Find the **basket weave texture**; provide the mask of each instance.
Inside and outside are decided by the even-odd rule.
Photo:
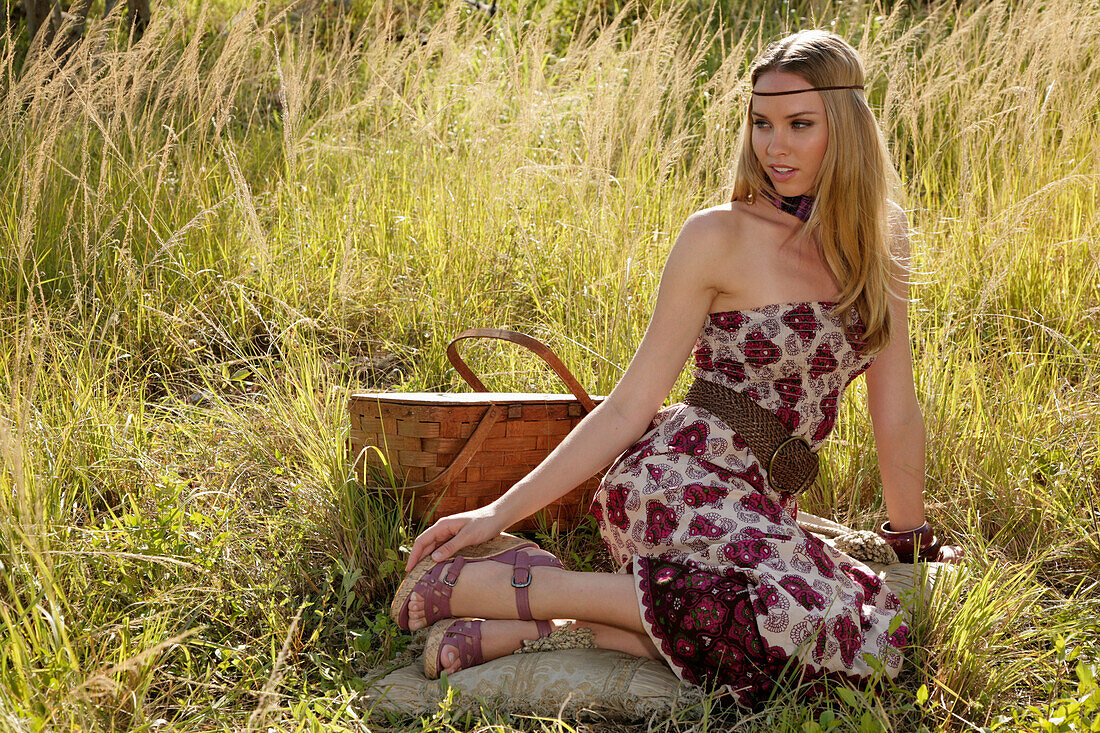
[[[483,506],[499,497],[540,463],[602,398],[589,398],[559,361],[556,365],[536,347],[547,348],[524,335],[497,329],[474,329],[459,335],[447,350],[452,362],[476,389],[485,387],[461,362],[453,345],[462,338],[493,337],[523,343],[570,377],[566,381],[575,394],[487,393],[355,393],[349,399],[350,432],[348,449],[365,484],[388,486],[411,493],[414,517],[430,520]],[[540,520],[571,528],[587,513],[603,472],[599,473],[511,529],[536,529]]]

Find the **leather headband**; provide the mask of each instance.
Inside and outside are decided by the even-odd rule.
[[[864,89],[864,85],[848,85],[846,86],[831,86],[819,87],[777,92],[759,92],[754,90],[751,94],[759,96],[777,96],[801,93],[811,91],[821,91],[845,89]]]

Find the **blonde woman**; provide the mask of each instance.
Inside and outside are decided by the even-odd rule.
[[[537,468],[489,506],[440,519],[416,539],[391,614],[404,629],[432,626],[425,664],[430,677],[515,651],[524,641],[546,635],[565,618],[591,629],[599,646],[663,660],[685,682],[723,685],[744,705],[765,699],[783,670],[866,679],[880,666],[891,678],[899,672],[908,636],[898,598],[865,565],[834,550],[796,525],[796,499],[816,475],[816,453],[834,426],[843,389],[864,372],[888,518],[882,532],[903,557],[958,561],[958,548],[940,547],[923,511],[925,428],[915,393],[907,321],[907,223],[903,211],[886,197],[897,176],[865,95],[863,65],[851,45],[830,32],[809,29],[772,43],[755,63],[731,202],[694,213],[683,225],[664,268],[652,319],[628,369],[610,395]],[[566,572],[552,555],[500,531],[553,501],[612,461],[591,508],[620,573]],[[661,407],[689,357],[693,358],[695,383],[682,403]]]

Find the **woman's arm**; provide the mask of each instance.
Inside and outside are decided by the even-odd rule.
[[[908,279],[901,267],[896,267],[892,285],[895,295],[890,297],[892,336],[890,343],[866,372],[867,398],[878,454],[883,493],[891,528],[897,532],[921,527],[925,520],[923,495],[925,476],[925,426],[916,395],[908,325]],[[892,243],[895,256],[906,263],[909,256],[908,226],[904,210],[890,202]]]
[[[416,539],[406,566],[410,568],[429,552],[437,563],[451,556],[456,550],[495,537],[500,531],[554,501],[598,472],[642,435],[668,395],[687,360],[717,290],[717,274],[728,232],[713,213],[698,212],[685,221],[664,267],[652,318],[630,365],[610,395],[569,433],[547,458],[494,502],[481,508],[440,519]]]

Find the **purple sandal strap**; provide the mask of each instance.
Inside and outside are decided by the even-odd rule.
[[[449,572],[442,578],[444,567],[443,563],[435,565],[417,581],[412,590],[423,598],[425,603],[425,615],[430,624],[437,620],[451,617],[450,600],[458,573],[466,559],[459,557],[449,567]],[[407,600],[400,612],[400,622],[403,628],[408,626],[408,605]]]
[[[452,624],[444,633],[439,649],[440,655],[444,645],[452,646],[457,650],[461,670],[472,666],[483,664],[483,657],[481,643],[481,620],[459,620]],[[440,659],[439,668],[443,667],[442,660]]]
[[[450,646],[456,649],[458,655],[459,669],[464,669],[484,663],[481,628],[483,621],[471,619],[459,619],[451,623],[444,632],[437,653],[437,669],[443,669],[442,650],[444,646]],[[540,639],[548,636],[555,630],[552,622],[548,620],[535,620],[536,625]]]
[[[516,548],[493,558],[496,561],[513,564],[513,572],[511,582],[516,594],[517,615],[520,620],[532,620],[533,616],[531,612],[528,591],[531,580],[530,568],[539,566],[564,567],[557,557],[542,555],[532,555],[526,550],[539,548],[535,545]]]
[[[513,572],[511,583],[515,591],[517,611],[518,618],[522,620],[529,620],[533,618],[530,607],[528,589],[531,582],[530,563],[531,559],[527,552],[516,551],[513,558]]]
[[[414,589],[425,601],[425,615],[428,620],[451,617],[450,600],[453,590],[454,582],[448,582],[449,578],[453,577],[451,573],[442,578],[444,568],[442,564],[432,568],[426,577]],[[459,562],[457,561],[449,567],[453,570]]]
[[[451,588],[456,584],[461,570],[468,560],[465,556],[458,555],[454,557],[446,575],[443,579],[444,584]],[[448,591],[448,598],[450,594]]]

